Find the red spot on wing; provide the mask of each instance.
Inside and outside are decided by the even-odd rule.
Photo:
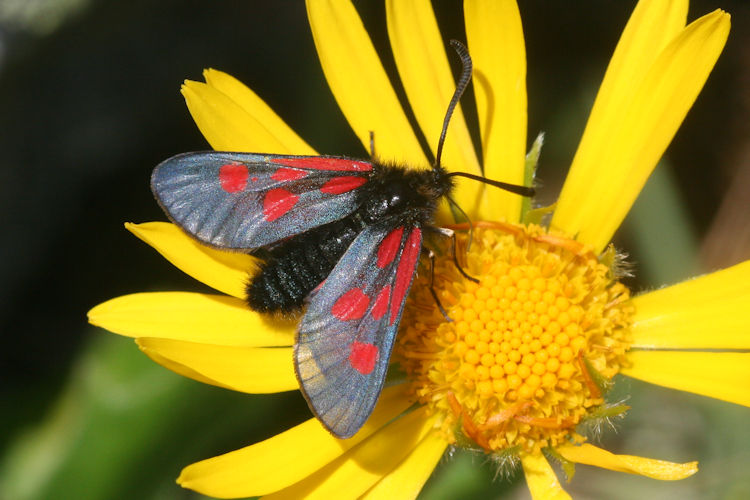
[[[391,302],[390,321],[391,326],[396,321],[399,310],[402,304],[405,299],[413,277],[419,255],[421,251],[421,230],[415,227],[411,232],[408,237],[396,271],[396,278],[394,288],[393,298]]]
[[[257,182],[258,181],[258,177],[255,176],[251,178],[252,183],[253,182]]]
[[[361,319],[367,310],[370,301],[360,288],[354,288],[345,293],[336,301],[331,310],[332,315],[343,321]]]
[[[286,157],[274,158],[270,161],[274,163],[291,167],[297,167],[318,170],[343,171],[352,171],[363,172],[372,170],[372,164],[368,162],[348,159],[324,157]]]
[[[387,311],[391,290],[391,286],[387,285],[381,290],[375,300],[371,313],[372,317],[376,320],[380,320],[384,316]]]
[[[306,177],[310,173],[303,170],[299,170],[288,168],[281,168],[274,172],[271,176],[272,179],[278,181],[288,181],[297,180]]]
[[[341,194],[356,189],[368,181],[365,177],[346,176],[335,177],[326,182],[320,189],[320,191],[326,194]]]
[[[241,164],[225,164],[220,167],[219,172],[219,178],[220,184],[223,190],[229,193],[239,192],[245,189],[249,173],[246,166]]]
[[[403,226],[390,232],[382,241],[377,251],[377,266],[382,269],[391,263],[394,259],[399,249],[404,229]]]
[[[278,188],[267,191],[263,201],[263,209],[264,219],[269,222],[274,221],[285,214],[292,209],[299,199],[300,197],[282,188]]]
[[[352,367],[363,375],[366,375],[372,372],[378,359],[379,349],[373,344],[354,341],[351,345],[350,350],[349,361]]]

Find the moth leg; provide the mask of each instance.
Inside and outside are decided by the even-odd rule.
[[[471,276],[463,270],[459,263],[457,259],[457,240],[456,236],[455,231],[445,228],[433,228],[437,233],[452,240],[452,255],[454,264],[460,273],[467,279],[475,283],[479,283],[478,279]]]
[[[468,223],[469,227],[467,246],[466,244],[467,253],[470,249],[473,241],[474,228],[474,224],[473,223],[466,213],[459,204],[454,201],[448,194],[446,197],[447,201],[459,211],[464,217]]]
[[[430,282],[429,289],[432,296],[439,310],[447,322],[452,322],[452,319],[448,315],[441,303],[435,291],[434,286],[434,266],[435,255],[433,251],[428,249],[424,249],[430,262]]]

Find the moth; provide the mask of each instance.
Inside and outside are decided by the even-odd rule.
[[[373,153],[370,161],[338,156],[303,156],[224,152],[196,152],[177,155],[159,164],[152,173],[151,186],[155,197],[170,219],[189,235],[214,248],[250,252],[260,260],[259,270],[248,279],[247,302],[252,309],[265,313],[285,313],[305,308],[295,338],[294,363],[301,390],[313,413],[330,432],[341,439],[353,436],[370,416],[383,387],[396,334],[423,247],[425,231],[438,230],[432,225],[438,202],[444,197],[450,199],[454,176],[469,177],[528,197],[534,193],[532,188],[507,184],[460,172],[449,172],[439,164],[449,119],[471,77],[472,63],[465,46],[452,40],[463,64],[463,71],[445,117],[433,167],[429,170],[379,162]]]

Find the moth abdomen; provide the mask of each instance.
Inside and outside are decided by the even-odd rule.
[[[257,272],[251,277],[246,290],[248,303],[253,310],[266,313],[294,313],[300,311],[307,297],[315,287],[324,281],[356,236],[364,227],[364,223],[356,213],[343,219],[312,230],[288,240],[270,249],[261,250],[255,254],[261,261]]]

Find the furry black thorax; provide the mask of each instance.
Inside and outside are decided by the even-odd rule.
[[[373,162],[373,170],[362,174],[369,179],[357,192],[358,208],[352,213],[338,220],[295,236],[269,248],[259,249],[252,254],[260,259],[258,271],[251,276],[247,288],[247,300],[250,307],[259,312],[288,314],[299,312],[311,291],[325,279],[359,233],[367,226],[385,221],[394,227],[405,224],[423,226],[432,224],[436,208],[441,197],[449,195],[453,187],[453,182],[443,167],[438,166],[431,169],[415,169],[400,165]]]

